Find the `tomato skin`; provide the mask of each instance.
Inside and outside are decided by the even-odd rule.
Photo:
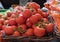
[[[32,27],[32,22],[31,24],[29,17],[26,21],[27,28],[28,27]]]
[[[34,15],[38,12],[34,9],[29,9],[32,11],[32,15]]]
[[[5,20],[4,23],[4,25],[7,25],[9,21],[10,20]]]
[[[33,29],[29,28],[23,35],[24,36],[33,36]]]
[[[18,16],[14,14],[13,14],[9,17],[16,18]]]
[[[48,17],[48,14],[45,12],[43,12],[42,15],[45,19],[46,18]]]
[[[24,24],[25,20],[21,15],[20,17],[19,17],[15,19],[16,23],[22,25],[20,24]]]
[[[27,28],[26,24],[22,24],[18,26],[19,31],[24,32]]]
[[[54,25],[51,23],[47,24],[46,25],[46,32],[48,33],[53,31]]]
[[[5,20],[2,18],[0,20],[0,24],[3,24]]]
[[[15,25],[16,25],[16,23],[15,19],[11,18],[13,19],[8,20],[8,24],[12,26]]]
[[[10,17],[12,14],[12,12],[7,12],[7,17]]]
[[[38,17],[35,15],[33,15],[29,18],[31,23],[34,24],[38,22]]]
[[[48,19],[47,18],[43,18],[43,22],[46,23],[48,22]]]
[[[34,35],[37,37],[41,37],[45,35],[45,29],[43,28],[35,27],[34,30]]]
[[[2,28],[2,24],[0,24],[0,31]]]
[[[15,31],[12,36],[21,36],[20,32],[16,31]]]
[[[36,15],[38,18],[38,20],[41,20],[43,17],[38,13],[36,13]]]
[[[38,9],[37,12],[42,15],[43,11],[40,9]]]
[[[25,9],[22,13],[23,17],[27,19],[28,18],[32,15],[32,14],[31,10],[27,9]]]
[[[6,35],[12,35],[14,32],[13,26],[5,26],[3,30],[4,30]]]
[[[26,4],[31,8],[36,9],[36,10],[40,8],[40,4],[39,6],[38,4],[34,2],[30,2]]]

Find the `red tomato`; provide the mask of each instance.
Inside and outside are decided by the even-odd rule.
[[[8,24],[12,26],[12,25],[16,25],[16,22],[14,18],[8,20]]]
[[[0,20],[0,24],[3,24],[5,20],[3,18],[1,19]]]
[[[31,10],[33,15],[34,15],[38,12],[34,9],[29,9]]]
[[[48,19],[47,18],[43,18],[43,22],[46,23],[48,22]]]
[[[28,7],[35,9],[36,9],[36,10],[40,8],[40,4],[39,6],[38,4],[34,2],[30,2],[26,4],[28,5]]]
[[[42,15],[45,19],[46,18],[48,17],[48,14],[45,12],[43,12]]]
[[[29,28],[23,35],[24,36],[33,36],[33,29]]]
[[[0,24],[0,29],[2,29],[2,24]]]
[[[40,9],[38,9],[37,12],[42,15],[43,11]]]
[[[16,31],[15,31],[12,36],[21,36],[20,32]]]
[[[9,21],[10,20],[5,20],[4,23],[4,25],[7,25]]]
[[[31,24],[29,17],[26,21],[27,28],[28,27],[32,27],[32,22]]]
[[[16,18],[16,23],[19,24],[24,24],[25,20],[21,15],[20,17]]]
[[[54,25],[51,23],[47,24],[46,25],[46,32],[48,33],[53,31]]]
[[[38,17],[35,15],[33,15],[29,18],[31,23],[34,24],[38,22]]]
[[[12,26],[5,26],[3,30],[4,30],[6,35],[10,35],[14,33],[14,30]]]
[[[22,32],[24,32],[27,28],[28,27],[24,24],[22,24],[18,26],[18,30]]]
[[[7,12],[7,17],[10,17],[12,14],[12,12]]]
[[[43,28],[35,27],[34,30],[34,35],[38,37],[41,37],[45,35],[45,29]]]
[[[23,17],[25,18],[29,18],[32,14],[31,10],[27,9],[25,9],[22,13]]]
[[[14,14],[11,15],[12,18],[16,18],[18,16]]]
[[[43,17],[38,13],[36,13],[36,15],[38,18],[38,20],[41,20]]]

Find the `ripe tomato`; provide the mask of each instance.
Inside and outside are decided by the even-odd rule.
[[[33,36],[33,29],[29,28],[23,35],[24,36]]]
[[[34,9],[29,9],[32,11],[32,15],[34,15],[38,12]]]
[[[5,20],[2,18],[0,20],[0,24],[3,24]]]
[[[38,18],[37,15],[33,15],[29,18],[31,23],[34,24],[38,22]]]
[[[4,30],[6,35],[10,35],[14,33],[14,30],[12,26],[5,26],[3,30]]]
[[[0,24],[0,29],[2,29],[2,24]]]
[[[18,16],[15,20],[17,24],[24,24],[25,20],[21,15],[19,18]]]
[[[41,20],[43,17],[38,13],[36,13],[36,15],[38,18],[38,20]]]
[[[38,9],[40,8],[40,5],[36,4],[38,3],[33,2],[29,2],[28,4],[27,2],[27,7],[29,7],[37,10]]]
[[[46,18],[48,17],[48,14],[45,12],[43,12],[42,15],[45,19]]]
[[[12,14],[12,12],[7,12],[7,17],[10,17]]]
[[[16,31],[15,31],[12,36],[21,36],[20,32]]]
[[[45,35],[45,29],[43,28],[35,27],[34,30],[34,35],[38,37],[41,37]]]
[[[12,26],[12,25],[16,25],[16,22],[14,18],[8,20],[8,24]]]
[[[22,24],[18,26],[18,31],[23,32],[24,32],[27,28],[26,24]]]
[[[32,22],[31,24],[29,17],[26,21],[27,28],[28,27],[32,27]]]
[[[54,25],[51,23],[47,24],[46,25],[46,32],[48,33],[53,31]]]
[[[9,21],[10,20],[5,20],[4,23],[4,25],[7,25]]]
[[[23,17],[25,18],[29,18],[32,14],[31,10],[27,9],[25,9],[22,13]]]

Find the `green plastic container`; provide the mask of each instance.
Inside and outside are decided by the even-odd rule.
[[[0,9],[0,15],[3,15],[1,14],[6,15],[6,13],[10,11],[11,10],[5,9]]]

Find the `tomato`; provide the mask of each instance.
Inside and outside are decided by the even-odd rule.
[[[14,18],[8,20],[8,24],[12,26],[12,25],[16,25],[16,22]]]
[[[2,29],[2,24],[0,24],[0,29]]]
[[[3,24],[5,20],[2,18],[0,20],[0,24]]]
[[[32,27],[32,22],[31,24],[29,17],[26,21],[27,28],[28,27]]]
[[[45,19],[46,18],[48,17],[48,14],[45,12],[43,12],[42,15]]]
[[[43,11],[41,9],[37,9],[37,12],[42,15]]]
[[[51,23],[47,24],[46,25],[46,32],[48,33],[53,31],[54,25]]]
[[[36,15],[38,18],[38,20],[41,20],[43,17],[38,13],[36,13]]]
[[[29,28],[23,35],[24,36],[33,36],[33,29]]]
[[[7,12],[7,17],[10,17],[12,14],[12,12]]]
[[[20,32],[16,31],[15,31],[12,36],[21,36]]]
[[[32,14],[31,10],[27,9],[25,9],[22,13],[23,17],[25,18],[29,18]]]
[[[19,18],[18,16],[15,20],[17,24],[24,24],[25,20],[21,15]]]
[[[41,37],[45,35],[45,29],[43,28],[35,27],[34,30],[34,35],[38,37]]]
[[[32,11],[32,15],[34,15],[38,12],[34,9],[29,9]]]
[[[24,33],[27,28],[28,27],[24,24],[22,24],[18,26],[18,31]]]
[[[31,23],[34,24],[38,22],[38,17],[35,15],[33,15],[29,18]]]
[[[14,14],[11,15],[12,18],[16,18],[18,16]]]
[[[9,21],[10,20],[5,20],[4,23],[4,25],[7,25]]]
[[[41,8],[39,7],[41,6],[34,2],[31,2],[27,3],[27,5],[28,9],[29,7],[37,10],[37,9]]]
[[[5,26],[3,30],[4,30],[6,35],[12,35],[14,32],[14,30],[12,26]]]

